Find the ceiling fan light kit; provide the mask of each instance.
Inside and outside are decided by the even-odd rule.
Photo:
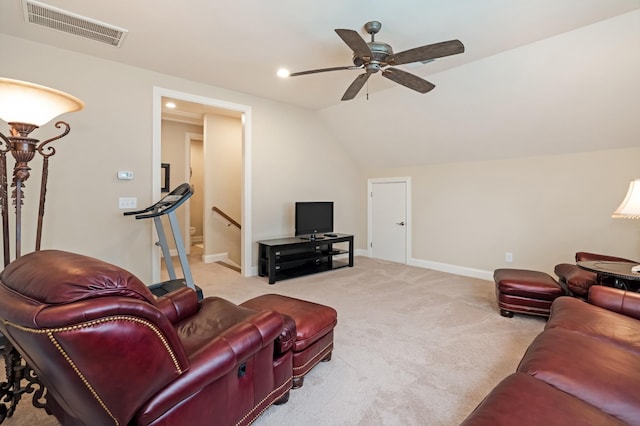
[[[382,71],[382,76],[401,85],[423,94],[433,89],[435,85],[413,74],[394,67],[394,66],[418,62],[430,61],[437,58],[463,53],[464,45],[458,40],[451,40],[422,46],[400,52],[396,54],[390,45],[383,42],[375,41],[375,35],[380,31],[382,24],[377,21],[369,21],[364,26],[364,30],[371,35],[371,42],[366,42],[357,31],[346,29],[336,29],[335,31],[338,35],[353,52],[353,66],[347,66],[316,69],[288,74],[292,77],[317,73],[344,70],[359,69],[364,70],[363,74],[358,75],[345,92],[341,100],[345,101],[353,99],[359,92],[372,74]]]

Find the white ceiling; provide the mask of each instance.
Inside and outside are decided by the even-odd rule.
[[[456,0],[394,0],[325,0],[320,2],[245,0],[226,1],[196,0],[151,2],[136,0],[89,1],[75,0],[43,0],[45,4],[129,30],[121,48],[112,47],[26,23],[23,17],[21,0],[2,0],[0,7],[0,32],[160,72],[310,108],[321,108],[337,103],[345,89],[360,71],[340,71],[281,80],[275,76],[277,69],[284,66],[293,71],[336,66],[351,65],[351,51],[334,32],[335,27],[359,30],[368,41],[362,27],[367,21],[378,20],[384,24],[376,39],[389,43],[398,51],[445,40],[460,39],[465,45],[466,53],[406,70],[424,76],[539,40],[639,8],[638,0]],[[369,92],[394,85],[381,77],[370,80]]]
[[[361,103],[367,94],[383,93],[382,99],[399,99],[396,110],[404,105],[420,109],[419,103],[446,87],[445,71],[468,64],[617,16],[640,8],[640,0],[350,0],[329,0],[310,2],[295,0],[264,1],[258,0],[217,1],[211,0],[156,1],[126,0],[94,1],[72,0],[43,0],[47,4],[88,18],[127,29],[128,33],[121,47],[114,47],[24,22],[21,0],[1,0],[0,5],[0,32],[19,37],[216,86],[313,109],[325,109],[327,121],[337,114],[331,110],[347,113],[352,107],[342,107],[348,102]],[[432,63],[401,67],[433,82],[437,86],[433,91],[423,95],[397,85],[378,75],[373,76],[357,98],[339,105],[342,94],[360,71],[350,70],[281,79],[275,75],[280,66],[295,71],[351,64],[351,52],[334,31],[337,27],[357,30],[368,40],[361,27],[369,20],[382,21],[382,28],[376,39],[390,44],[396,52],[423,45],[458,38],[467,50],[462,54],[439,59]],[[348,146],[352,134],[341,132],[340,120],[333,119],[328,125],[355,156],[360,146]],[[434,136],[444,131],[433,129]]]

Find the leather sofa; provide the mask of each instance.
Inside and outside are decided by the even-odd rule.
[[[550,316],[543,332],[537,336],[528,348],[514,373],[508,376],[491,391],[462,424],[466,426],[527,425],[640,425],[640,294],[596,285],[589,288],[588,301],[563,295],[552,303]]]
[[[255,310],[238,306],[221,298],[209,297],[199,302],[195,292],[186,287],[156,299],[144,284],[129,272],[96,259],[63,251],[47,250],[28,254],[9,264],[0,275],[0,331],[33,369],[47,389],[46,409],[64,425],[241,425],[250,423],[273,403],[286,402],[292,383],[292,357],[290,337],[296,331],[285,330],[282,315],[272,310]],[[275,345],[288,345],[289,350]]]

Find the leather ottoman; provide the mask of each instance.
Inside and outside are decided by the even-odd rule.
[[[536,315],[549,316],[551,304],[558,297],[567,294],[564,288],[548,274],[537,271],[504,268],[494,270],[494,279],[496,287],[496,295],[501,315],[507,317],[513,317],[514,312]]]
[[[246,301],[240,305],[255,310],[273,310],[278,312],[285,318],[285,323],[295,322],[295,338],[293,344],[293,389],[303,386],[304,377],[311,369],[321,361],[330,361],[333,348],[333,330],[337,323],[337,312],[332,308],[324,305],[276,294],[266,294]]]

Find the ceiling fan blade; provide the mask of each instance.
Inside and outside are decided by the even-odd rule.
[[[421,93],[426,93],[435,88],[435,85],[415,75],[399,69],[393,68],[387,68],[382,73],[383,76],[397,83]]]
[[[335,31],[344,42],[349,46],[356,56],[363,58],[372,58],[372,53],[369,47],[363,38],[356,31],[348,29],[335,29]]]
[[[368,79],[371,74],[369,73],[363,73],[358,76],[351,84],[347,89],[344,94],[341,100],[344,101],[353,99],[358,93],[364,85]]]
[[[288,77],[292,77],[304,75],[316,73],[327,72],[331,71],[344,70],[359,69],[360,67],[355,66],[350,66],[334,67],[318,69],[304,71],[300,72],[290,73]]]
[[[451,40],[423,46],[396,53],[391,61],[389,61],[390,65],[398,65],[429,60],[442,57],[463,53],[465,48],[463,44],[458,40]]]

